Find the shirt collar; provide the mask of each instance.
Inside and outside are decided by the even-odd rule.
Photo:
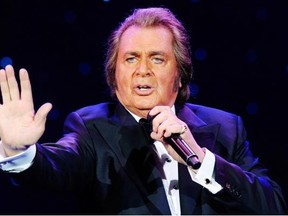
[[[142,118],[138,116],[130,111],[126,108],[125,108],[134,118],[137,122],[140,122],[138,121]],[[175,106],[174,104],[171,108],[172,112],[175,113]]]

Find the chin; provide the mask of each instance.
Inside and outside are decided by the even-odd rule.
[[[140,110],[150,110],[156,106],[156,104],[146,103],[136,103],[135,106],[136,107]]]

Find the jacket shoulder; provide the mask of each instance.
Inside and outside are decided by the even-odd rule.
[[[114,112],[116,107],[116,104],[111,102],[105,102],[101,103],[84,107],[81,108],[73,112],[76,112],[82,118],[86,120],[98,118],[106,118],[110,116],[115,113]]]
[[[219,134],[218,132],[219,139],[226,143],[234,142],[235,139],[240,136],[240,133],[243,140],[246,139],[246,131],[242,117],[234,113],[219,109],[201,105],[193,104],[186,104],[186,106],[194,112],[196,116],[209,125],[210,124],[216,124],[220,125],[219,130]]]
[[[199,117],[206,120],[211,119],[217,120],[218,119],[219,119],[221,123],[223,120],[223,118],[238,118],[238,116],[234,113],[217,108],[207,106],[203,105],[188,103],[184,104],[190,109]]]

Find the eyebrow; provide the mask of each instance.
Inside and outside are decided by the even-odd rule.
[[[161,51],[151,51],[147,54],[149,54],[149,56],[160,55],[165,55],[165,52]],[[140,52],[134,51],[128,51],[123,54],[126,55],[139,56],[140,54]]]

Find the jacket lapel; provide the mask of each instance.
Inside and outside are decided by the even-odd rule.
[[[98,130],[100,130],[103,137],[114,152],[118,158],[122,166],[126,171],[127,175],[131,177],[143,195],[143,196],[148,198],[154,205],[156,209],[158,209],[159,214],[170,214],[170,211],[162,183],[161,177],[157,168],[151,141],[147,137],[144,130],[128,112],[123,106],[119,104],[116,109],[115,114],[112,116],[109,124],[103,122],[103,126],[96,122]]]
[[[160,174],[156,166],[153,153],[152,146],[143,129],[128,112],[123,106],[119,104],[116,109],[115,113],[107,120],[111,122],[107,124],[107,121],[97,121],[96,126],[109,146],[110,146],[119,160],[123,168],[126,169],[127,173],[133,180],[143,195],[149,199],[159,211],[159,214],[171,214],[165,193]],[[184,106],[182,107],[176,107],[176,114],[182,121],[186,122],[195,139],[199,145],[213,151],[217,135],[219,128],[218,124],[212,125],[208,125],[198,117],[190,108]],[[192,181],[187,170],[187,167],[179,165],[179,185],[182,214],[197,212],[197,200],[201,191],[201,187]]]
[[[200,195],[201,189],[202,191],[202,186],[192,181],[191,177],[188,171],[186,166],[182,164],[178,164],[179,176],[179,187],[180,195],[181,213],[182,215],[191,214],[201,214],[201,208],[199,204]]]
[[[196,141],[201,147],[205,147],[210,150],[213,151],[213,149],[215,145],[216,139],[220,126],[219,124],[211,124],[209,125],[206,123],[195,114],[191,109],[186,106],[176,106],[176,112],[178,117],[187,124],[194,137]]]
[[[204,147],[212,151],[215,145],[217,134],[218,134],[219,126],[218,124],[208,125],[202,120],[189,108],[185,106],[179,107],[176,106],[176,113],[179,118],[187,124],[195,139],[198,144],[202,147]],[[202,190],[202,186],[192,181],[189,173],[186,166],[180,164],[178,165],[179,173],[179,185],[181,208],[181,214],[201,214],[201,206],[199,205],[201,197],[200,194]]]

